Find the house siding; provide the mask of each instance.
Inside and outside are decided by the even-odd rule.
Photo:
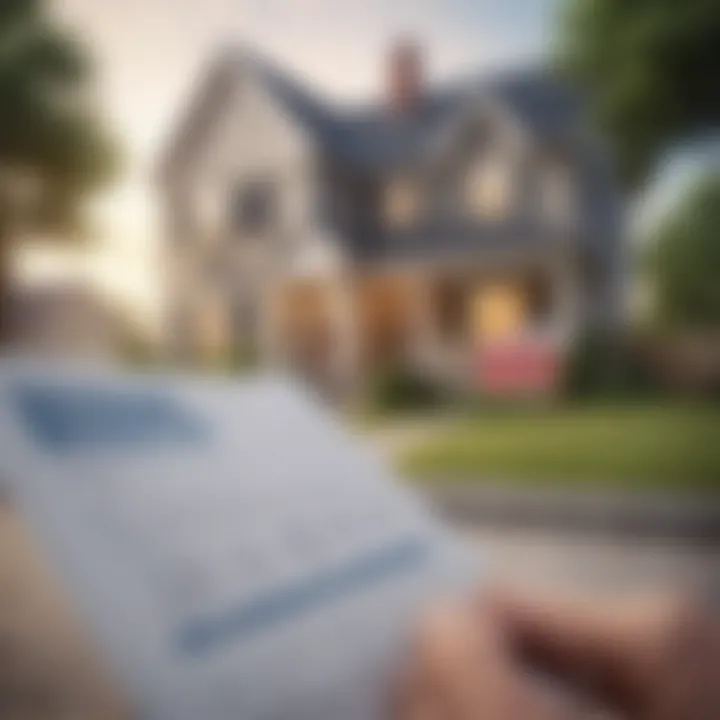
[[[315,174],[315,151],[311,141],[282,111],[275,101],[251,75],[239,75],[222,109],[196,153],[170,181],[167,189],[165,262],[171,355],[180,346],[184,356],[218,355],[238,343],[257,344],[258,338],[234,338],[239,325],[247,326],[248,306],[258,314],[262,314],[261,299],[285,263],[313,241],[313,216],[317,204]],[[277,198],[277,210],[272,230],[262,238],[244,237],[232,225],[232,195],[237,186],[260,178],[268,178],[273,184]],[[203,216],[203,207],[214,207],[212,221]],[[243,323],[236,323],[232,315],[244,315]],[[206,307],[213,307],[212,317],[204,317]],[[207,325],[213,326],[213,332],[207,332]]]

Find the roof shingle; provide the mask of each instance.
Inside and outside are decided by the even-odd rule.
[[[563,137],[579,118],[581,103],[578,94],[545,71],[536,69],[478,76],[463,82],[429,91],[417,111],[407,116],[392,115],[384,106],[372,106],[354,111],[338,109],[321,99],[266,59],[245,51],[233,50],[223,54],[211,69],[210,76],[170,145],[161,166],[167,170],[189,156],[218,105],[229,94],[233,77],[242,67],[253,73],[291,116],[309,131],[320,147],[337,159],[362,168],[382,168],[412,162],[451,118],[478,98],[490,97],[502,102],[528,130],[545,138],[555,140]]]

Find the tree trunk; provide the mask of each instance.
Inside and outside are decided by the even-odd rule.
[[[0,349],[4,349],[8,344],[10,337],[10,314],[9,310],[12,279],[11,272],[11,259],[10,244],[4,221],[0,217]]]

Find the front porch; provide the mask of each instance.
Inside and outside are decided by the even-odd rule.
[[[458,268],[396,271],[349,276],[334,276],[287,280],[276,287],[270,297],[265,360],[289,368],[325,390],[342,392],[362,387],[363,382],[385,367],[408,367],[444,384],[459,389],[480,389],[483,384],[480,356],[519,343],[535,343],[561,351],[577,323],[579,310],[572,275],[568,266],[507,268],[491,270]]]

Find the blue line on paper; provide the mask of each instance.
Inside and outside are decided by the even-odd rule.
[[[156,392],[125,391],[89,386],[58,386],[24,383],[13,388],[13,397],[17,411],[28,427],[34,439],[42,448],[56,453],[133,446],[151,447],[158,444],[191,444],[205,437],[205,425],[176,399]]]
[[[186,656],[197,658],[228,642],[246,639],[272,627],[306,613],[320,606],[414,568],[425,558],[427,551],[425,543],[415,539],[409,539],[360,557],[345,565],[258,596],[235,608],[215,616],[192,620],[182,627],[175,637],[176,645],[180,653]]]

